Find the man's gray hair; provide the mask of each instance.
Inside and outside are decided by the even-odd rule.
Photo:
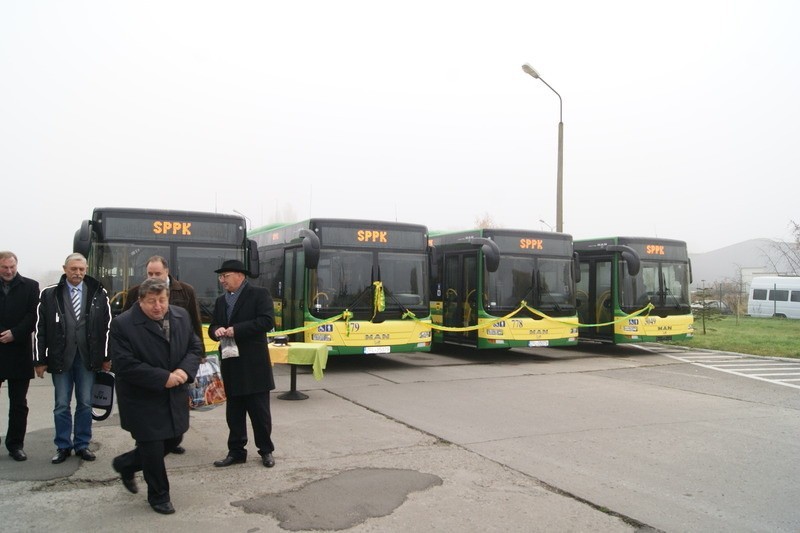
[[[138,293],[139,299],[143,299],[149,294],[160,294],[166,290],[169,295],[169,286],[166,281],[156,278],[148,278],[140,284]]]
[[[13,258],[15,262],[19,262],[17,257],[13,252],[9,251],[0,251],[0,260],[5,260],[11,258]]]
[[[65,266],[71,261],[75,260],[79,260],[83,262],[84,264],[88,264],[88,262],[85,256],[79,253],[73,253],[69,255],[68,255],[64,262],[64,266]]]

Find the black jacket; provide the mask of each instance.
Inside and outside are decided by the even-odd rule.
[[[65,311],[64,293],[67,277],[63,274],[58,284],[47,287],[42,291],[38,308],[36,328],[36,342],[34,354],[34,366],[47,365],[47,371],[51,373],[60,373],[64,371],[64,352],[66,340],[64,327],[66,322],[64,315]],[[83,280],[87,290],[86,323],[87,346],[89,350],[90,370],[101,371],[103,362],[109,360],[107,353],[108,330],[111,319],[111,312],[107,292],[99,282],[90,276],[85,276]]]
[[[112,321],[110,331],[110,353],[116,378],[117,403],[119,408],[121,427],[130,432],[135,440],[145,442],[179,437],[189,429],[189,398],[186,384],[171,388],[164,388],[170,373],[179,368],[185,371],[192,383],[196,375],[200,359],[204,354],[203,345],[193,330],[188,313],[181,307],[170,305],[169,309],[170,339],[168,343],[158,325],[144,314],[137,301],[131,309],[121,314]]]
[[[269,356],[266,333],[274,327],[273,299],[267,289],[246,283],[234,307],[230,322],[227,317],[227,306],[224,294],[218,298],[215,303],[213,319],[208,329],[209,336],[212,340],[219,341],[214,332],[217,328],[234,326],[234,338],[239,351],[239,357],[221,359],[221,371],[226,395],[230,397],[246,395],[269,391],[275,389],[274,377]]]
[[[17,275],[10,282],[10,289],[7,295],[0,289],[0,331],[10,330],[14,338],[13,342],[0,344],[0,381],[8,379],[28,379],[33,378],[32,352],[32,335],[36,320],[36,309],[39,296],[39,284],[34,280]]]

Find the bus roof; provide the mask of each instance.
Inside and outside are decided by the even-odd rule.
[[[489,238],[496,243],[500,251],[504,253],[540,253],[544,255],[572,256],[572,236],[568,234],[535,230],[492,228],[477,228],[476,229],[448,232],[431,232],[431,242],[433,246],[471,246],[470,241],[474,238]]]
[[[751,279],[751,287],[769,288],[773,288],[773,286],[777,286],[779,288],[800,288],[800,277],[796,276],[758,276]]]
[[[656,237],[642,237],[620,236],[614,236],[612,237],[598,238],[575,240],[574,243],[576,247],[586,248],[594,246],[613,244],[619,244],[623,245],[652,243],[663,244],[686,247],[686,241]]]
[[[630,237],[619,236],[613,237],[574,241],[574,250],[583,256],[590,255],[608,254],[605,248],[612,245],[623,245],[634,249],[642,259],[664,259],[684,261],[689,261],[687,246],[685,241],[652,237]]]
[[[92,221],[85,221],[79,233],[88,232],[91,224],[91,230],[97,234],[100,240],[109,242],[164,241],[198,245],[227,244],[240,244],[244,241],[246,232],[246,222],[243,216],[216,213],[157,209],[123,208],[94,208]]]
[[[330,242],[335,242],[339,245],[358,245],[360,240],[358,236],[359,231],[372,235],[376,232],[391,230],[402,232],[405,236],[403,247],[423,248],[427,245],[428,229],[425,225],[399,222],[336,218],[313,218],[289,224],[273,224],[254,229],[248,235],[261,246],[281,245],[293,242],[299,242],[301,238],[300,229],[308,229],[318,233],[323,246]],[[336,236],[330,231],[337,228],[353,230],[352,235],[339,232]],[[412,236],[416,237],[409,242],[408,238]],[[330,233],[326,236],[326,229]]]
[[[169,216],[189,218],[203,218],[226,219],[245,222],[244,216],[240,215],[210,212],[191,211],[167,209],[139,208],[119,207],[94,207],[92,219],[96,220],[104,215],[111,215],[118,216],[122,215],[145,216]]]

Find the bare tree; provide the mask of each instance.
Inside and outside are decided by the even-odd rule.
[[[495,228],[499,227],[495,222],[490,214],[484,213],[483,217],[475,217],[475,227],[484,229],[491,228]]]
[[[796,276],[800,275],[800,224],[791,220],[789,226],[794,237],[794,242],[774,241],[770,252],[764,251],[764,257],[775,273],[782,275],[787,275]]]

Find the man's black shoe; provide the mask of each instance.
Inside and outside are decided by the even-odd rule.
[[[135,478],[133,474],[122,471],[117,462],[117,457],[112,462],[112,468],[120,474],[122,483],[126,489],[130,492],[134,494],[138,493],[138,487]]]
[[[57,449],[56,453],[51,460],[52,464],[59,464],[64,462],[71,454],[71,449]]]
[[[171,502],[163,502],[165,503],[151,504],[152,509],[158,513],[163,514],[172,514],[176,512]]]
[[[129,478],[121,477],[121,480],[125,488],[130,492],[134,494],[138,494],[138,486],[136,481],[134,477]]]
[[[87,448],[83,448],[75,451],[75,455],[86,461],[93,461],[96,459],[96,455]]]
[[[181,455],[186,453],[186,449],[179,445],[178,444],[170,453],[179,454]]]
[[[275,465],[275,461],[271,452],[262,456],[262,462],[265,467],[270,468],[274,467]]]
[[[215,467],[226,467],[235,464],[246,463],[246,457],[236,457],[229,455],[224,458],[224,459],[216,461],[213,463]]]
[[[16,461],[23,461],[27,460],[27,456],[24,451],[20,448],[20,449],[9,450],[9,455]]]

